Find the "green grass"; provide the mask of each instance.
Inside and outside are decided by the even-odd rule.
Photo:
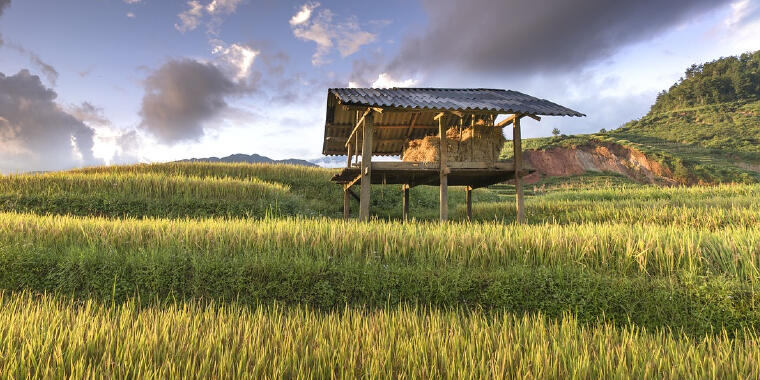
[[[168,163],[105,167],[95,167],[65,172],[0,176],[0,211],[19,211],[46,214],[115,217],[131,217],[206,218],[211,217],[244,218],[262,218],[267,216],[338,217],[342,215],[343,197],[341,187],[328,181],[337,170],[290,165],[183,163]],[[401,187],[372,186],[372,212],[377,218],[401,218]],[[438,187],[420,186],[411,189],[410,211],[417,219],[432,219],[438,217]],[[473,196],[475,201],[498,201],[498,195],[486,189],[477,189]],[[464,189],[452,187],[449,200],[451,209],[464,201]],[[355,214],[359,204],[352,199],[352,207]]]
[[[342,195],[338,186],[329,183],[332,170],[278,165],[218,164],[155,164],[0,177],[0,292],[0,318],[13,323],[0,323],[0,371],[13,377],[26,372],[48,376],[181,377],[238,377],[241,373],[283,378],[295,373],[346,375],[461,377],[501,375],[551,377],[627,376],[754,376],[755,332],[760,325],[760,185],[750,184],[664,188],[638,185],[620,176],[594,172],[561,180],[548,178],[526,188],[528,225],[515,225],[513,190],[507,185],[476,191],[474,223],[464,223],[463,191],[452,190],[453,222],[424,221],[437,215],[437,188],[416,187],[412,193],[412,212],[418,220],[400,223],[400,190],[391,186],[373,188],[373,222],[341,221]]]
[[[404,306],[386,310],[342,309],[324,313],[305,307],[259,306],[252,309],[234,304],[173,303],[145,308],[132,301],[116,306],[90,301],[81,302],[60,297],[5,293],[0,296],[0,372],[6,377],[73,378],[370,378],[696,378],[757,378],[760,352],[755,332],[748,332],[744,338],[734,339],[721,332],[709,337],[694,339],[664,330],[647,330],[631,325],[617,327],[604,323],[588,326],[569,314],[551,320],[541,315],[522,316]]]
[[[651,328],[667,326],[697,335],[721,328],[733,331],[760,325],[756,302],[760,231],[756,228],[737,228],[712,231],[689,228],[618,225],[547,225],[512,227],[495,224],[468,225],[429,223],[366,223],[292,219],[255,221],[193,220],[119,220],[3,214],[0,223],[0,288],[64,293],[81,299],[122,300],[135,296],[148,302],[170,298],[232,300],[252,305],[262,302],[306,303],[326,311],[343,305],[379,307],[413,302],[438,307],[457,306],[516,312],[542,312],[555,318],[568,310],[587,323],[602,317],[618,323],[629,320]]]

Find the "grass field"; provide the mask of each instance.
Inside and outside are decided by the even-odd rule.
[[[0,374],[10,377],[199,377],[402,377],[407,378],[518,377],[629,377],[634,378],[757,377],[757,333],[760,321],[760,184],[728,184],[710,187],[664,188],[637,185],[618,176],[597,174],[543,182],[528,190],[527,225],[514,225],[513,190],[504,185],[476,191],[473,223],[463,222],[462,191],[452,190],[455,221],[437,223],[437,188],[416,187],[412,193],[413,223],[400,223],[400,191],[389,186],[373,188],[374,222],[341,221],[342,192],[328,181],[332,170],[281,165],[214,164],[192,163],[90,168],[68,172],[0,177]]]

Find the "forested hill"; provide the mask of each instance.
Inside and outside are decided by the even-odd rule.
[[[667,91],[661,92],[652,108],[650,113],[664,112],[679,109],[712,104],[741,101],[755,101],[760,100],[760,51],[729,57],[702,64],[694,64],[686,70],[685,75]]]
[[[666,143],[687,145],[696,149],[703,148],[716,156],[737,157],[751,161],[760,161],[760,51],[724,58],[700,65],[693,65],[686,70],[685,76],[665,92],[659,94],[649,113],[640,119],[628,123],[613,133],[630,137],[635,141],[644,138],[655,139]]]
[[[760,50],[689,67],[682,78],[667,90],[660,93],[648,113],[640,119],[631,121],[619,128],[590,135],[561,136],[528,140],[524,144],[525,149],[532,149],[536,160],[547,160],[560,152],[551,148],[570,150],[562,154],[574,155],[578,150],[593,154],[600,145],[624,147],[633,155],[643,154],[649,164],[658,164],[665,177],[655,182],[690,184],[734,182],[760,182]],[[627,157],[619,157],[608,161],[623,162],[627,168],[619,172],[628,176],[643,164]],[[505,149],[503,158],[507,158],[512,154]]]

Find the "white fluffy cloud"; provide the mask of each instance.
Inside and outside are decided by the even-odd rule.
[[[186,3],[187,7],[184,11],[178,14],[180,22],[175,24],[175,28],[182,33],[194,30],[203,23],[204,18],[207,14],[212,19],[207,22],[207,26],[210,32],[215,33],[215,29],[222,21],[221,16],[234,13],[243,0],[213,0],[204,6],[199,0],[191,0]]]
[[[357,19],[353,16],[344,22],[333,23],[334,15],[329,9],[323,9],[314,15],[316,9],[321,5],[313,2],[304,4],[294,16],[289,21],[295,36],[301,40],[315,42],[316,50],[312,57],[312,65],[321,65],[329,62],[326,56],[330,53],[335,46],[342,57],[346,57],[355,53],[363,46],[373,42],[378,38],[375,34],[362,30]]]
[[[220,14],[230,14],[235,12],[238,6],[243,0],[214,0],[206,6],[206,10],[209,14],[213,15]]]
[[[187,2],[188,8],[182,12],[178,16],[181,22],[175,24],[175,28],[182,33],[196,29],[199,26],[201,18],[203,17],[203,12],[204,8],[200,1],[192,0]]]
[[[212,54],[217,56],[223,69],[229,73],[234,78],[239,81],[249,77],[251,73],[251,68],[259,52],[246,45],[235,43],[229,45],[218,39],[211,40],[212,48]]]
[[[291,26],[301,25],[309,20],[311,16],[313,10],[321,4],[315,2],[313,3],[309,3],[303,4],[300,10],[291,18],[289,22]]]
[[[381,88],[404,87],[409,87],[414,86],[417,82],[417,80],[411,78],[404,80],[397,80],[393,78],[387,73],[381,73],[375,81],[370,85],[374,88]]]

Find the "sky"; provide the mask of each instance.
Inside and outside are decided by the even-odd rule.
[[[160,162],[195,157],[224,156],[235,153],[260,154],[275,158],[320,158],[328,87],[463,87],[511,89],[547,99],[587,114],[585,118],[548,117],[523,123],[524,137],[548,136],[555,127],[565,134],[588,133],[615,128],[647,113],[658,92],[673,86],[689,65],[760,49],[760,0],[688,0],[615,2],[606,0],[462,0],[306,1],[260,0],[0,0],[0,172],[7,173],[138,162]]]

